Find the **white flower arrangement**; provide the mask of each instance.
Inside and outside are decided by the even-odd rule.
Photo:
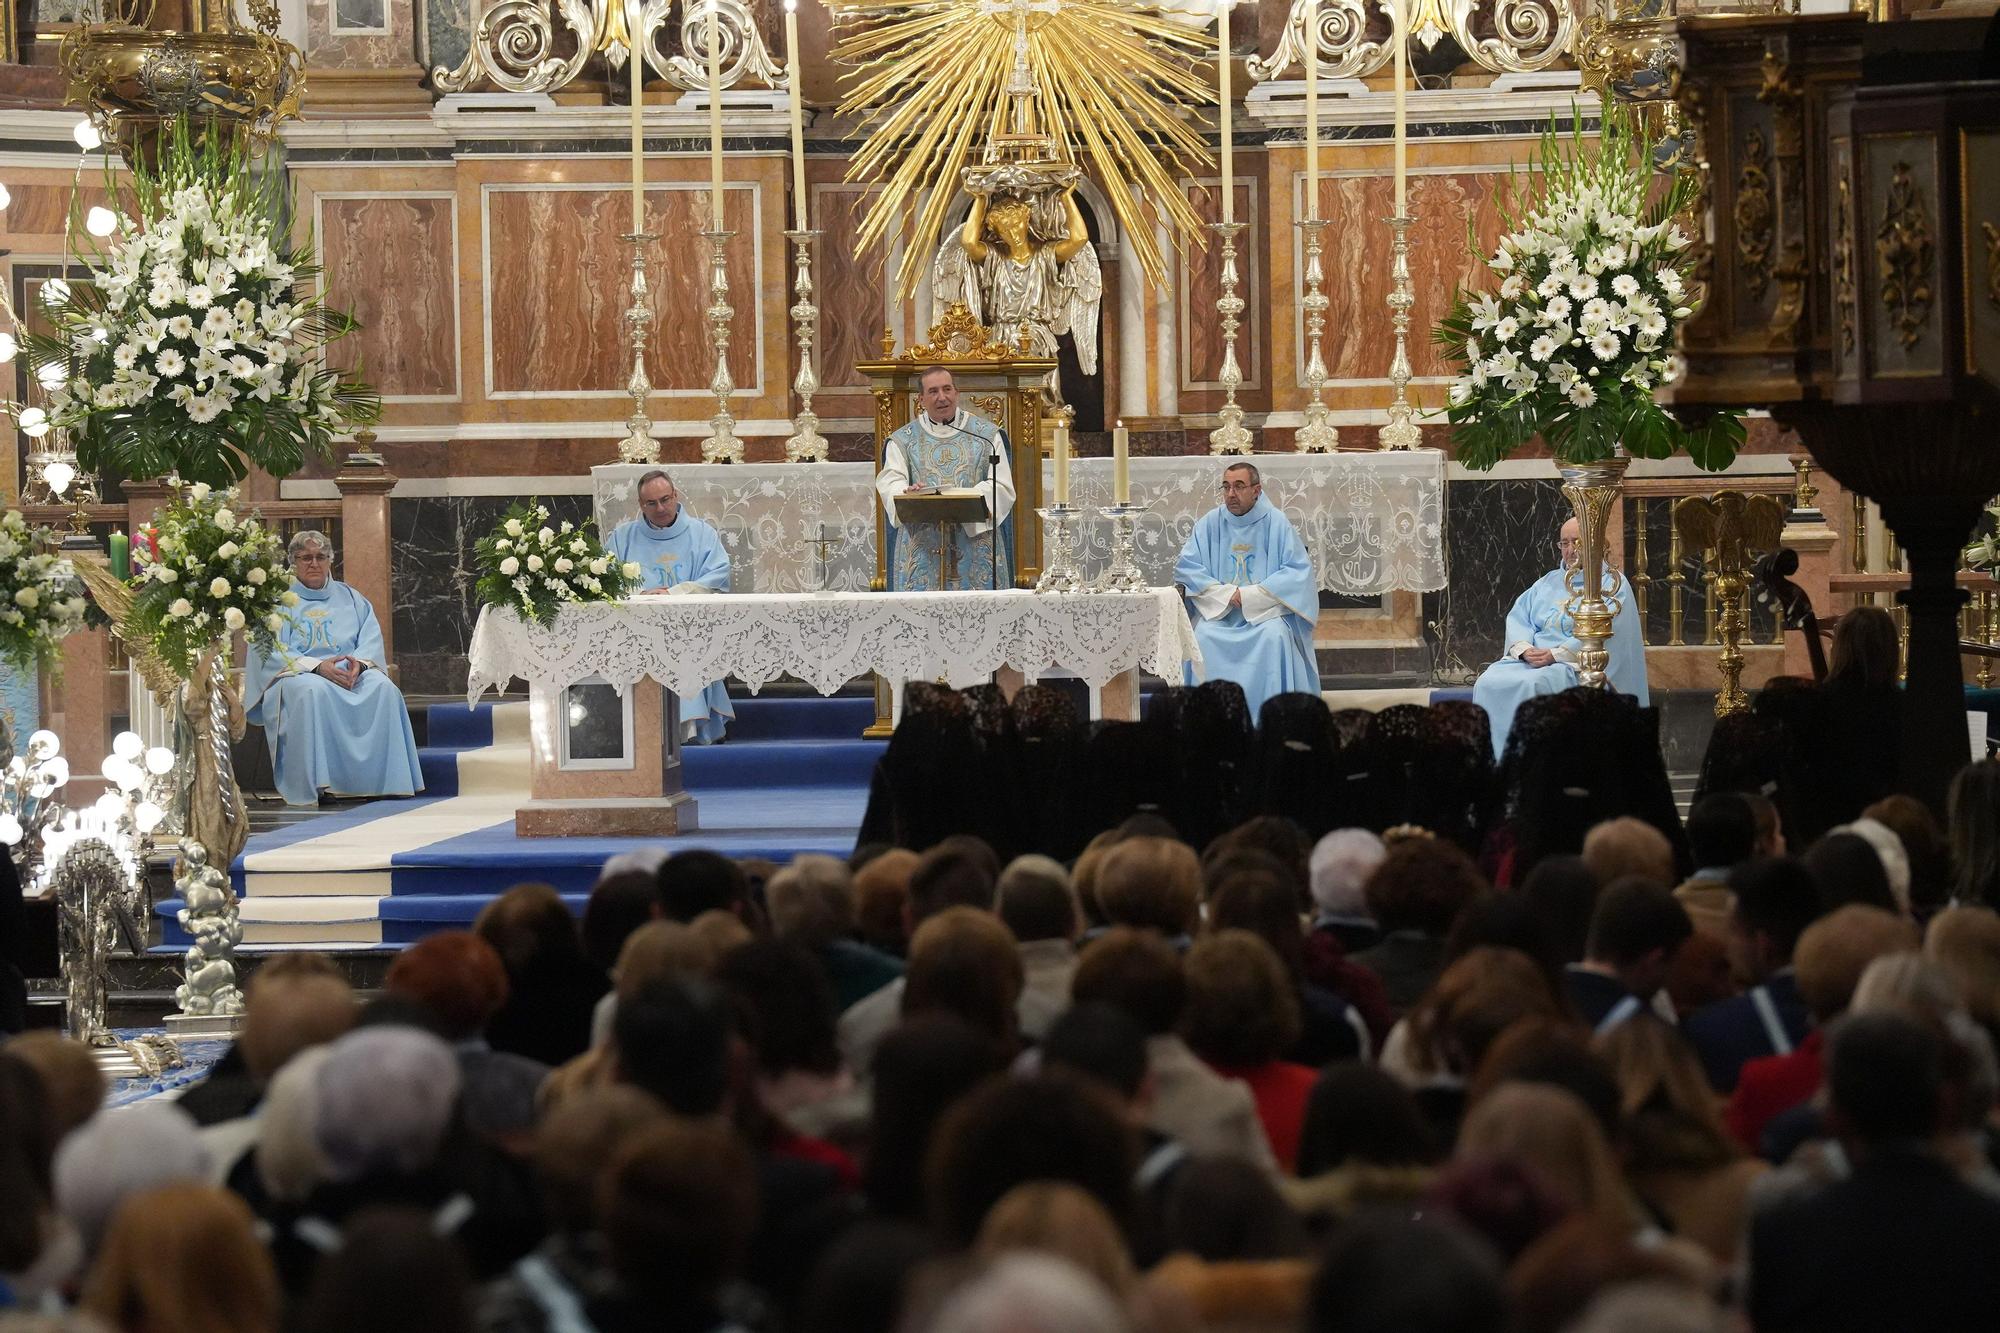
[[[1478,256],[1498,280],[1494,292],[1461,292],[1433,335],[1460,372],[1450,389],[1446,415],[1454,426],[1455,456],[1470,468],[1488,468],[1538,434],[1545,438],[1560,463],[1594,463],[1623,450],[1633,456],[1663,458],[1684,449],[1704,470],[1726,468],[1743,441],[1741,419],[1718,413],[1691,427],[1675,419],[1655,400],[1655,392],[1679,376],[1676,330],[1695,310],[1689,275],[1691,239],[1674,219],[1691,204],[1696,184],[1682,174],[1661,191],[1651,170],[1652,148],[1616,107],[1607,109],[1595,144],[1575,130],[1567,146],[1551,130],[1544,136],[1526,184],[1513,180],[1516,215],[1502,209],[1503,235],[1494,254]]]
[[[200,654],[240,629],[260,651],[271,651],[288,609],[300,600],[291,590],[283,541],[259,516],[237,514],[234,490],[214,490],[203,482],[182,488],[177,478],[169,481],[177,490],[176,499],[159,515],[152,536],[152,553],[135,577],[136,589],[125,632],[150,643],[162,661],[186,679]]]
[[[102,244],[71,226],[86,277],[45,282],[39,296],[52,333],[29,333],[17,317],[16,335],[45,398],[39,407],[7,402],[3,408],[27,434],[52,426],[72,432],[81,468],[143,478],[171,474],[219,485],[234,484],[254,464],[282,478],[311,456],[329,454],[334,433],[379,416],[379,397],[364,385],[325,364],[326,347],[357,326],[300,285],[316,273],[308,247],[291,241],[281,172],[262,169],[246,147],[194,141],[184,124],[165,134],[158,162],[136,169]]]
[[[620,563],[604,550],[588,523],[580,527],[567,520],[553,528],[551,512],[538,501],[512,507],[493,531],[475,544],[475,559],[481,572],[476,585],[482,604],[513,606],[523,618],[537,624],[549,623],[563,604],[620,600],[638,583],[642,572],[636,563]]]
[[[84,627],[88,606],[84,586],[68,560],[47,552],[54,539],[46,529],[32,529],[18,510],[8,510],[0,519],[0,657],[22,671],[49,657],[66,636]]]

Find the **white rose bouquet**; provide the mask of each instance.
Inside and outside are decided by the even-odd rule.
[[[53,332],[32,333],[16,318],[16,334],[42,395],[41,405],[4,404],[4,410],[31,436],[53,427],[71,432],[81,468],[147,478],[171,474],[216,485],[235,484],[253,464],[281,478],[295,472],[309,456],[329,454],[335,432],[371,422],[380,414],[379,395],[326,363],[326,347],[358,326],[301,285],[317,273],[307,245],[293,241],[283,172],[252,158],[249,147],[225,135],[196,140],[183,122],[165,133],[157,163],[141,163],[114,196],[120,208],[98,207],[70,231],[85,277],[50,280],[39,289],[42,312]]]
[[[201,482],[184,487],[174,478],[177,497],[156,519],[155,552],[135,577],[135,593],[124,631],[129,637],[146,642],[169,668],[187,679],[199,655],[240,628],[259,651],[271,651],[287,610],[299,601],[291,590],[284,543],[259,517],[238,515],[234,490],[218,491]]]
[[[84,586],[67,559],[47,553],[53,539],[46,529],[32,529],[19,511],[10,510],[0,517],[0,657],[23,672],[51,655],[64,637],[84,627],[88,608]]]
[[[621,600],[638,582],[641,572],[637,564],[619,562],[606,552],[589,523],[579,527],[568,520],[555,525],[548,509],[537,500],[513,506],[489,534],[475,543],[475,558],[479,573],[476,589],[482,604],[513,606],[526,621],[547,625],[563,604]]]
[[[1622,110],[1610,106],[1594,143],[1576,129],[1566,143],[1550,128],[1525,179],[1512,179],[1512,206],[1501,209],[1503,236],[1491,257],[1474,251],[1495,277],[1495,292],[1458,292],[1452,309],[1432,335],[1460,372],[1448,395],[1456,458],[1473,469],[1488,468],[1540,434],[1560,463],[1575,464],[1608,460],[1621,449],[1633,457],[1664,458],[1683,450],[1704,470],[1727,467],[1745,438],[1740,418],[1716,413],[1693,425],[1677,420],[1654,397],[1678,375],[1675,334],[1697,303],[1690,289],[1690,239],[1673,219],[1691,206],[1697,183],[1685,172],[1666,180],[1652,172],[1653,150]]]

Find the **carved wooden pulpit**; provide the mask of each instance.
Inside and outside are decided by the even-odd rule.
[[[1023,349],[996,342],[963,304],[954,302],[921,342],[896,355],[892,334],[884,334],[882,360],[858,363],[856,368],[870,380],[875,410],[874,463],[879,471],[888,437],[916,417],[919,382],[923,370],[936,365],[952,372],[964,409],[998,424],[1007,434],[1015,498],[1012,514],[1014,541],[1012,581],[1016,588],[1034,588],[1041,571],[1040,487],[1044,404],[1041,389],[1056,363],[1028,355]],[[880,592],[887,587],[886,522],[879,503],[876,507],[877,566],[873,589]]]

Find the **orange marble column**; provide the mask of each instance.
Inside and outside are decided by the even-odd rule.
[[[371,602],[383,634],[385,665],[395,680],[389,513],[390,493],[399,478],[382,467],[344,467],[335,478],[341,497],[341,544],[342,578]]]
[[[67,802],[73,807],[87,806],[103,792],[106,783],[98,773],[102,761],[110,753],[111,723],[114,712],[123,712],[126,704],[110,670],[110,636],[107,630],[99,629],[75,632],[63,640],[60,696],[50,701],[61,714],[50,727],[60,737],[62,754],[67,757],[73,775],[67,787]]]

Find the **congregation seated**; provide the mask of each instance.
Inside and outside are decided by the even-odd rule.
[[[499,893],[475,930],[438,932],[404,949],[365,1005],[327,959],[292,954],[256,975],[233,1059],[182,1100],[110,1112],[89,1050],[44,1034],[0,1045],[0,1188],[0,1301],[31,1312],[84,1311],[121,1330],[426,1327],[536,1333],[567,1329],[964,1329],[1226,1329],[1720,1327],[1747,1312],[1763,1328],[1985,1328],[2000,1302],[1983,1257],[2000,1250],[1993,1035],[2000,1027],[2000,917],[1976,894],[1987,868],[1927,867],[1963,897],[1918,931],[1920,853],[1884,818],[1802,842],[1785,858],[1748,797],[1711,798],[1684,841],[1641,750],[1653,722],[1633,701],[1554,695],[1526,707],[1503,770],[1544,776],[1572,763],[1597,789],[1559,801],[1507,790],[1484,867],[1443,830],[1369,830],[1330,810],[1321,841],[1263,802],[1266,748],[1218,690],[1185,693],[1140,729],[1202,737],[1242,758],[1231,822],[1197,849],[1161,811],[1123,812],[1064,857],[1031,845],[1002,860],[969,803],[932,805],[933,843],[759,867],[699,848],[608,863],[581,919],[536,885]],[[925,738],[1019,759],[1017,713],[943,690],[907,721]],[[1372,728],[1329,716],[1319,760],[1353,755],[1427,774],[1431,713],[1419,708]],[[1662,1008],[1679,957],[1720,930],[1732,941],[1744,988],[1686,1015]],[[2000,787],[1979,764],[1956,786],[1944,854],[1995,846]],[[1696,928],[1690,898],[1722,919]]]
[[[332,578],[333,546],[323,533],[307,529],[296,534],[288,545],[297,604],[281,613],[285,619],[270,653],[250,649],[246,662],[243,694],[246,720],[264,729],[278,791],[289,805],[314,805],[322,792],[345,796],[409,796],[425,788],[404,695],[388,677],[383,635],[372,604],[352,587]]]

